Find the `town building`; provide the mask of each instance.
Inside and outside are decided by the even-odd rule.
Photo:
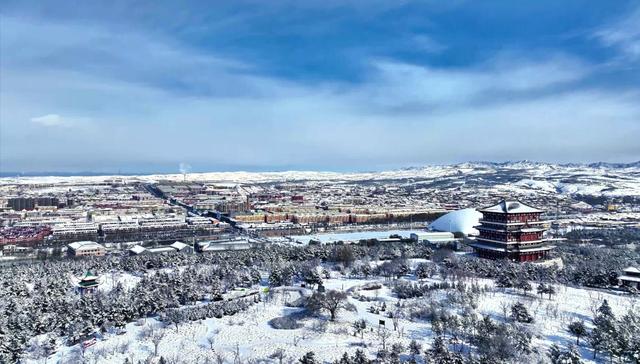
[[[147,249],[139,245],[137,245],[132,247],[128,250],[129,254],[129,255],[133,256],[140,255],[148,253]]]
[[[195,244],[195,248],[197,252],[227,251],[230,250],[244,250],[251,249],[255,244],[245,239],[237,239],[235,240],[223,240],[213,241],[199,242]]]
[[[68,250],[67,251],[69,256],[75,257],[88,256],[103,256],[107,253],[105,247],[93,241],[81,241],[77,242],[74,242],[67,245]]]
[[[480,234],[470,245],[480,257],[494,259],[507,259],[520,262],[534,261],[546,258],[553,247],[549,246],[543,235],[545,231],[544,222],[539,218],[544,211],[517,201],[502,200],[498,204],[477,210],[482,214],[480,225],[476,227]]]
[[[180,241],[177,241],[169,245],[147,248],[140,245],[133,246],[128,250],[129,256],[135,256],[145,254],[161,254],[181,252],[184,253],[193,253],[193,247]]]
[[[633,267],[629,267],[624,270],[622,275],[618,277],[619,284],[623,287],[629,287],[634,288],[640,290],[640,269]]]
[[[16,211],[29,210],[33,210],[35,207],[36,203],[34,199],[33,198],[15,197],[17,198],[12,198],[8,199],[7,204],[10,208]]]
[[[185,253],[189,254],[194,252],[193,247],[189,245],[179,241],[176,241],[169,246],[179,252]]]
[[[416,232],[410,234],[410,239],[415,242],[419,243],[432,244],[437,245],[441,243],[445,243],[454,242],[456,239],[453,233],[449,232]]]
[[[12,209],[16,211],[29,210],[34,210],[38,206],[49,206],[56,207],[60,204],[58,198],[54,197],[44,196],[39,197],[21,197],[9,198],[7,201],[7,205]]]

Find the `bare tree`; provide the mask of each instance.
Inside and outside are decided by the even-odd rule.
[[[163,339],[167,333],[163,330],[154,330],[150,336],[150,341],[153,343],[154,347],[154,357],[157,357],[158,353],[158,348],[160,343]]]
[[[395,331],[397,331],[400,321],[403,315],[401,311],[400,310],[396,310],[391,312],[390,313],[390,318],[392,319],[393,329]]]
[[[345,309],[349,307],[347,300],[347,295],[346,293],[334,290],[330,290],[325,293],[314,293],[312,297],[310,297],[307,303],[307,308],[313,311],[318,311],[325,310],[329,312],[331,321],[335,320],[340,309]]]
[[[239,344],[236,343],[235,347],[232,354],[233,354],[233,363],[236,364],[241,364],[241,359],[240,355]]]
[[[269,357],[271,359],[276,359],[278,360],[278,364],[283,364],[283,361],[285,357],[285,350],[281,348],[277,348]]]
[[[383,328],[382,326],[378,328],[378,337],[382,346],[382,350],[386,352],[386,344],[392,333],[384,327]]]
[[[218,352],[215,354],[215,358],[216,364],[224,364],[226,359],[224,353],[220,352]]]
[[[510,304],[508,302],[504,301],[500,302],[500,307],[503,313],[503,316],[506,321],[508,313],[508,312],[510,308]]]

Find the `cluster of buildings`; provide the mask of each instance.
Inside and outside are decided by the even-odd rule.
[[[353,206],[335,206],[331,207],[327,206],[320,207],[312,206],[293,206],[289,207],[268,207],[248,213],[234,215],[235,220],[246,225],[273,224],[290,222],[290,223],[302,225],[325,224],[333,225],[352,224],[383,223],[394,221],[409,221],[413,219],[416,221],[423,221],[432,219],[435,215],[443,213],[444,210],[429,209],[421,210],[415,209],[375,210],[367,208],[361,208]]]
[[[213,218],[200,217],[188,214],[184,209],[156,196],[146,188],[146,184],[128,181],[123,179],[92,180],[88,178],[82,180],[47,183],[4,184],[0,186],[0,254],[9,255],[57,246],[63,246],[68,243],[80,241],[94,241],[107,244],[134,241],[145,241],[150,240],[163,242],[191,238],[212,238],[219,234],[228,233],[231,229],[230,225]]]

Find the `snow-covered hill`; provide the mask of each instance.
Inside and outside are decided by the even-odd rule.
[[[464,186],[476,188],[494,188],[517,192],[525,190],[541,193],[549,193],[615,196],[640,196],[640,162],[625,164],[597,163],[589,164],[557,164],[523,161],[498,163],[488,162],[471,162],[448,165],[435,165],[376,172],[341,173],[335,172],[303,171],[268,172],[226,172],[190,173],[186,179],[191,182],[199,182],[210,181],[245,184],[272,182],[305,181],[347,182],[383,181],[419,184],[426,188],[433,187],[443,188]],[[69,184],[102,182],[115,180],[129,182],[183,181],[184,176],[180,174],[158,174],[134,176],[84,176],[62,177],[8,177],[0,179],[0,185],[13,184]]]

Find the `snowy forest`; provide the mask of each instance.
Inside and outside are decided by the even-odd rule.
[[[634,292],[610,292],[622,267],[640,264],[640,253],[587,244],[568,243],[554,253],[564,261],[563,266],[485,260],[411,243],[391,243],[369,240],[349,245],[270,246],[266,248],[232,252],[131,256],[49,260],[34,264],[3,266],[0,270],[0,362],[61,362],[186,363],[190,362],[229,363],[253,362],[346,363],[521,363],[526,362],[579,363],[583,361],[637,363],[640,359],[640,305]],[[230,326],[248,325],[249,320],[270,336],[271,345],[258,351],[223,342],[223,331]],[[80,295],[73,281],[88,271],[100,277],[100,289]],[[193,338],[198,345],[185,356],[170,348],[169,337]],[[583,300],[584,312],[572,312],[573,295]],[[332,351],[305,350],[332,344]]]

